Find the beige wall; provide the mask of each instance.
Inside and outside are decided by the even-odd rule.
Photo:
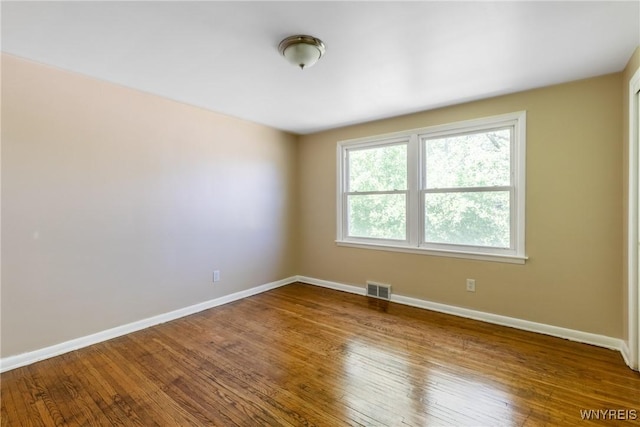
[[[629,162],[628,155],[629,133],[629,84],[631,79],[637,70],[640,69],[640,45],[634,52],[622,73],[622,123],[623,151],[622,167],[623,171],[623,180],[622,184],[623,190],[623,277],[622,286],[623,284],[622,302],[623,326],[623,337],[627,342],[629,338],[628,333],[628,282],[627,277],[628,261],[627,242],[626,238],[627,234],[628,208],[628,182]]]
[[[299,147],[300,175],[300,274],[362,287],[367,279],[389,283],[398,294],[614,337],[621,337],[622,213],[621,163],[622,155],[622,124],[621,73],[385,120],[304,136]],[[525,266],[342,247],[336,245],[336,141],[511,112],[527,110],[527,142],[526,251],[529,259]],[[476,278],[477,293],[465,292],[465,278]]]
[[[620,314],[623,303],[623,205],[624,105],[620,87],[628,83],[627,72],[299,137],[265,127],[4,55],[2,59],[2,331],[2,358],[41,348],[297,274],[361,286],[369,279],[393,284],[394,293],[615,337],[625,336]],[[518,265],[336,247],[336,141],[498,114],[527,109],[527,264]],[[477,293],[466,293],[464,279],[476,278]],[[211,282],[212,271],[220,268],[223,280],[214,286]],[[638,50],[626,70],[639,66]]]
[[[158,97],[2,55],[2,357],[35,350],[296,274],[295,221],[296,137],[270,128],[221,115]],[[221,269],[222,282],[212,284],[212,270]]]

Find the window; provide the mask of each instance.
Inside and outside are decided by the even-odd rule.
[[[348,159],[346,199],[347,211],[347,224],[348,236],[364,238],[403,241],[407,241],[407,201],[408,197],[407,174],[407,141],[398,143],[387,143],[383,145],[373,146],[355,147],[346,152]]]
[[[505,115],[356,140],[343,141],[338,144],[338,244],[342,245],[519,263],[526,259],[524,250],[525,112]]]

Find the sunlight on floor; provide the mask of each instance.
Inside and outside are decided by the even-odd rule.
[[[349,341],[344,369],[346,375],[343,400],[351,417],[367,425],[403,425],[444,424],[469,425],[513,425],[517,423],[513,415],[508,394],[501,391],[488,382],[479,381],[477,376],[463,377],[455,374],[444,366],[432,365],[417,354],[410,362],[406,357],[406,349],[383,348],[375,343],[361,340]]]

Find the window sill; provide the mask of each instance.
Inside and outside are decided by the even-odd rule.
[[[400,252],[434,256],[447,257],[468,259],[484,261],[497,262],[516,264],[524,264],[529,257],[523,256],[507,255],[503,255],[474,252],[467,252],[447,250],[437,250],[414,247],[401,246],[377,243],[370,243],[343,241],[335,240],[338,246],[387,251],[396,252]]]

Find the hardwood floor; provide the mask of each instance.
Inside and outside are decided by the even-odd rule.
[[[227,426],[429,426],[433,425],[476,426],[640,425],[640,375],[627,368],[617,352],[554,338],[302,284],[294,284],[1,374],[1,426],[199,426],[204,425]],[[587,410],[602,411],[590,413],[592,420],[582,418]]]

